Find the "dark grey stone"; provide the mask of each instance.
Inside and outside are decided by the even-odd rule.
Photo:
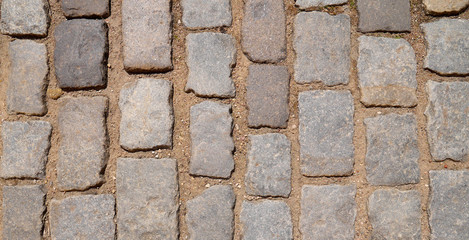
[[[183,12],[182,21],[185,26],[189,28],[205,28],[222,27],[226,27],[231,26],[232,22],[231,4],[229,0],[182,0],[181,4]]]
[[[94,17],[105,18],[110,15],[110,7],[109,0],[61,0],[61,5],[65,15],[67,18],[88,17]]]
[[[22,37],[26,36],[43,37],[47,36],[48,29],[50,20],[49,15],[49,5],[47,0],[2,0],[1,5],[1,19],[0,24],[2,33],[5,34]]]
[[[314,7],[320,7],[329,6],[342,5],[347,3],[349,1],[347,0],[296,0],[296,6],[303,10],[308,9]]]
[[[378,31],[399,32],[411,32],[411,25],[410,0],[357,0],[357,6],[359,17],[358,30],[362,32],[374,32]]]

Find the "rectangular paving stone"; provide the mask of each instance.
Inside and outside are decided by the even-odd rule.
[[[357,0],[357,6],[359,17],[358,30],[362,32],[375,32],[379,31],[396,32],[411,32],[411,25],[410,0]]]
[[[418,183],[420,179],[420,172],[418,162],[420,154],[417,141],[417,122],[414,114],[410,114],[400,115],[393,113],[372,118],[366,118],[364,121],[366,127],[367,141],[367,150],[365,160],[367,176],[368,182],[373,185],[388,185],[393,186],[407,184]]]
[[[149,150],[159,148],[171,148],[172,144],[173,115],[172,98],[172,83],[166,80],[146,78],[142,78],[132,83],[128,83],[122,87],[120,94],[119,105],[122,115],[120,125],[120,145],[125,149],[130,151],[145,150]]]
[[[9,78],[6,101],[8,114],[10,114],[44,115],[47,111],[47,107],[45,102],[45,98],[47,85],[47,77],[49,70],[47,62],[47,52],[45,44],[39,43],[29,40],[15,40],[9,44],[10,69]]]
[[[183,12],[182,21],[185,27],[196,29],[201,28],[226,27],[231,26],[232,22],[232,13],[230,0],[182,0],[181,5]]]
[[[257,135],[249,135],[250,145],[248,152],[248,157],[247,170],[245,178],[246,193],[250,195],[263,196],[276,196],[289,197],[291,190],[291,159],[290,155],[291,149],[291,143],[285,135],[281,134],[269,133],[271,134]]]
[[[187,64],[189,70],[187,83],[185,89],[188,92],[193,91],[197,96],[204,97],[212,97],[229,98],[235,96],[235,86],[231,76],[233,68],[236,62],[236,54],[235,39],[230,35],[221,33],[206,32],[202,33],[191,33],[186,38]]]
[[[115,224],[113,219],[115,215],[115,200],[113,195],[107,194],[103,194],[101,195],[85,195],[69,197],[61,200],[52,199],[50,203],[50,214],[49,212],[51,236],[53,240],[82,239],[115,239]]]
[[[417,71],[417,64],[415,54],[411,45],[405,39],[397,39],[378,37],[362,36],[358,38],[359,42],[358,74],[361,93],[361,102],[368,107],[376,106],[385,107],[413,107],[417,105],[416,89],[417,85],[416,75]]]
[[[110,15],[110,5],[109,0],[61,0],[61,6],[64,13],[67,18],[75,18],[88,17],[105,18]]]
[[[1,169],[0,174],[2,178],[32,178],[39,179],[45,177],[45,168],[50,147],[50,142],[52,127],[50,123],[44,121],[14,122],[10,122],[4,121],[2,124],[2,133],[3,149]]]
[[[231,105],[218,103],[210,101],[205,101],[191,107],[190,112],[191,155],[189,173],[193,175],[220,178],[229,178],[234,168],[234,161],[233,156],[234,146],[234,142],[231,135],[232,133],[233,120],[230,114],[231,110]]]
[[[286,21],[285,12],[286,12],[283,0],[246,0],[244,7],[244,15],[242,23],[242,43],[243,51],[250,60],[254,62],[266,62],[275,63],[285,59],[287,54],[286,49]]]
[[[294,34],[293,47],[296,54],[296,59],[294,67],[295,73],[295,81],[301,84],[305,83],[320,82],[328,86],[343,84],[349,83],[350,65],[350,17],[343,14],[333,16],[322,12],[301,12],[296,15],[294,26],[295,28]]]
[[[300,120],[299,133],[301,173],[306,176],[345,176],[353,173],[354,157],[353,134],[354,136],[353,121],[354,112],[353,97],[349,91],[309,91],[299,93],[299,116]]]
[[[469,228],[467,227],[469,223],[469,206],[467,203],[467,199],[469,199],[469,171],[452,171],[444,170],[442,171],[430,171],[430,187],[429,220],[431,235],[431,239],[439,239],[452,240],[469,239]]]
[[[347,3],[349,1],[347,0],[296,0],[296,6],[300,8],[301,10],[305,10],[314,7],[320,7],[329,6],[342,5]]]
[[[116,181],[117,213],[118,239],[160,239],[177,240],[179,235],[178,228],[178,196],[177,165],[175,160],[171,159],[140,159],[118,158],[117,163]]]
[[[225,185],[217,185],[209,188],[200,195],[192,199],[187,201],[187,208],[186,221],[188,228],[190,240],[232,240],[234,231],[234,214],[233,210],[235,205],[235,195],[231,186]]]
[[[442,161],[449,159],[456,161],[467,161],[469,152],[469,117],[466,110],[469,109],[469,102],[466,97],[469,96],[469,83],[465,82],[444,82],[440,83],[432,81],[427,81],[428,104],[425,113],[427,120],[427,134],[431,155],[435,161]]]
[[[391,189],[389,190],[377,190],[370,196],[369,200],[368,211],[369,219],[373,228],[371,239],[398,239],[421,240],[421,212],[420,196],[419,192],[414,190],[410,191],[400,191]]]
[[[78,89],[98,87],[104,87],[107,82],[107,70],[108,40],[108,28],[105,22],[100,20],[75,19],[62,22],[56,28],[54,32],[56,42],[54,53],[54,64],[59,87],[66,89]]]
[[[104,181],[102,174],[107,160],[107,147],[108,143],[106,125],[106,118],[108,107],[108,98],[99,96],[97,97],[80,97],[74,98],[66,97],[61,100],[58,116],[59,131],[60,135],[59,146],[59,157],[57,165],[57,178],[58,188],[63,191],[74,190],[84,190],[94,186],[98,185]]]
[[[149,72],[165,72],[173,69],[171,57],[172,57],[171,48],[172,31],[171,30],[171,0],[122,0],[122,23],[123,47],[124,67],[126,71],[134,73]]]
[[[344,186],[336,185],[329,185],[319,186],[305,185],[302,189],[301,204],[300,227],[300,231],[304,240],[330,239],[341,240],[353,240],[355,231],[354,223],[357,213],[355,200],[356,190],[356,185],[348,185]]]
[[[242,226],[241,228],[243,240],[266,240],[270,239],[283,240],[293,240],[293,226],[291,218],[291,213],[290,209],[286,203],[282,201],[265,200],[265,201],[256,202],[250,201],[244,201],[242,205],[241,215],[240,218]]]
[[[2,33],[18,37],[30,36],[37,37],[43,37],[47,36],[48,29],[50,20],[49,15],[49,5],[47,0],[2,0],[1,5],[1,16],[0,25]]]
[[[6,240],[9,239],[17,239],[40,240],[42,239],[43,221],[43,217],[45,210],[45,197],[46,195],[42,185],[30,185],[26,186],[3,186],[3,198],[2,211],[3,215],[2,222],[3,226],[2,231],[2,238]]]

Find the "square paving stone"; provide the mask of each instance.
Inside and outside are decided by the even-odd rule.
[[[263,196],[277,196],[288,197],[291,191],[291,159],[290,155],[291,149],[291,143],[285,135],[281,134],[269,133],[271,134],[257,135],[249,135],[250,145],[248,152],[248,159],[246,176],[245,177],[246,193],[250,195]]]
[[[223,27],[227,27],[231,26],[232,22],[231,4],[229,0],[182,0],[181,4],[183,12],[182,21],[185,26],[189,28],[204,28]]]
[[[52,129],[52,127],[50,123],[43,121],[15,122],[8,122],[4,121],[2,124],[2,132],[3,150],[1,170],[0,174],[2,178],[43,178],[45,175],[45,167],[47,160],[50,147],[50,140]]]
[[[467,227],[469,224],[469,206],[468,202],[469,196],[469,171],[452,171],[444,170],[442,171],[430,171],[430,190],[429,221],[431,232],[431,239],[459,240],[464,239],[469,239],[469,228]]]
[[[117,222],[118,230],[117,239],[158,239],[177,240],[179,235],[178,226],[178,196],[177,165],[175,159],[138,159],[120,158],[117,160],[116,183],[117,209]]]
[[[69,18],[94,17],[103,18],[109,17],[110,13],[110,7],[109,0],[62,0],[61,3],[62,9],[66,17]]]
[[[45,197],[46,195],[42,185],[31,185],[27,186],[3,186],[3,200],[2,209],[3,217],[2,222],[3,226],[2,231],[2,236],[4,240],[13,239],[42,240],[43,220],[45,209]]]
[[[263,65],[256,64],[249,66],[249,74],[247,80],[247,90],[246,95],[249,114],[248,115],[248,123],[249,127],[256,127],[286,128],[289,115],[288,97],[289,93],[289,79],[290,79],[287,67],[283,66]]]
[[[431,155],[435,161],[442,161],[449,159],[456,161],[467,161],[469,152],[469,116],[467,112],[469,108],[469,102],[467,96],[469,96],[469,83],[465,82],[444,82],[440,83],[432,81],[427,82],[428,104],[426,108],[425,114],[427,118],[427,134]]]
[[[397,32],[411,32],[411,25],[410,0],[357,0],[357,6],[359,17],[358,30],[362,32],[374,32],[378,31]]]
[[[355,200],[356,190],[356,186],[352,185],[343,186],[337,185],[331,185],[317,186],[307,185],[302,187],[300,224],[299,228],[304,240],[328,239],[341,240],[354,240],[355,230],[354,224],[357,213]]]
[[[427,45],[427,54],[424,63],[424,67],[441,75],[469,75],[469,54],[469,20],[457,19],[448,19],[444,18],[433,22],[421,24],[421,26],[424,32]]]
[[[362,96],[361,101],[365,106],[396,107],[412,107],[417,105],[416,89],[417,85],[416,75],[417,71],[417,66],[415,54],[411,45],[405,39],[395,39],[380,37],[361,36],[359,39],[359,47],[358,70],[359,83]]]
[[[54,53],[54,64],[59,87],[66,89],[79,89],[97,87],[104,87],[107,82],[107,72],[108,38],[108,28],[105,22],[101,20],[76,19],[62,22],[55,28],[55,39],[56,41]]]
[[[350,17],[343,14],[333,16],[322,12],[302,12],[296,15],[294,26],[295,28],[293,44],[294,51],[296,52],[296,59],[294,67],[295,73],[295,81],[300,84],[305,83],[320,82],[328,86],[343,84],[349,83],[350,65]]]
[[[423,3],[427,12],[433,15],[442,15],[455,14],[459,13],[464,10],[469,6],[469,0],[443,0],[445,1],[439,0],[423,0]]]
[[[7,109],[8,113],[13,114],[42,115],[46,114],[47,110],[45,99],[48,78],[47,77],[49,70],[47,62],[47,52],[45,44],[39,43],[29,40],[16,40],[9,43],[10,69],[9,78],[6,101]]]
[[[172,83],[167,80],[144,78],[132,83],[128,83],[122,87],[120,94],[119,105],[122,115],[120,126],[120,143],[123,148],[130,151],[145,150],[149,150],[159,148],[171,148],[172,144],[173,115],[172,98]]]
[[[368,209],[369,218],[373,228],[371,239],[398,239],[421,240],[421,213],[420,195],[418,191],[400,191],[392,189],[390,190],[377,190],[370,196]]]
[[[114,221],[115,211],[115,200],[113,196],[109,194],[104,194],[102,195],[89,195],[75,196],[60,200],[52,199],[50,205],[50,221],[51,237],[55,240],[80,239],[114,239],[116,230]]]
[[[66,97],[61,100],[58,116],[59,131],[60,135],[59,142],[59,157],[57,165],[57,176],[58,188],[65,191],[72,190],[84,190],[100,184],[104,181],[103,174],[107,158],[107,147],[108,143],[106,125],[106,118],[108,107],[108,98],[99,96],[97,97],[82,97],[74,98]]]
[[[317,7],[331,6],[347,4],[348,0],[296,0],[296,6],[300,8],[301,10],[305,10],[310,8]]]
[[[346,176],[352,174],[354,162],[354,154],[353,137],[354,133],[353,122],[354,111],[353,98],[349,91],[309,91],[299,93],[299,118],[300,123],[299,130],[300,156],[301,171],[304,176]]]
[[[50,20],[49,15],[49,5],[47,0],[2,0],[1,5],[1,18],[0,23],[1,33],[19,37],[29,36],[38,37],[43,37],[47,36],[48,29]]]

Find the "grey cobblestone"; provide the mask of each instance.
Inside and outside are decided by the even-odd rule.
[[[347,0],[296,0],[296,6],[303,10],[308,9],[313,7],[317,7],[330,6],[346,4],[349,1]]]
[[[49,5],[47,0],[3,0],[1,4],[1,19],[0,24],[2,33],[14,36],[26,36],[43,37],[47,36],[48,29],[50,20],[49,15]]]
[[[466,9],[469,5],[469,0],[448,0],[444,1],[438,0],[423,0],[423,3],[425,7],[427,12],[434,15],[455,14],[460,12]]]
[[[378,31],[399,32],[411,32],[411,25],[410,0],[357,0],[357,6],[359,17],[358,30],[362,32],[374,32]]]
[[[230,0],[182,0],[181,4],[183,12],[182,21],[186,27],[191,28],[207,28],[220,27],[231,26],[232,20],[231,5]]]
[[[64,13],[67,18],[88,17],[94,17],[105,18],[109,16],[110,14],[109,0],[62,0],[61,3],[62,9]]]

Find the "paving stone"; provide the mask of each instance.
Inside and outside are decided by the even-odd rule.
[[[355,200],[356,190],[356,185],[339,186],[341,185],[333,185],[317,186],[307,185],[302,187],[300,224],[300,231],[304,240],[321,239],[334,239],[339,240],[348,239],[353,240],[355,231],[354,224],[357,213]]]
[[[50,147],[50,140],[52,129],[52,127],[50,123],[43,121],[15,122],[10,122],[4,121],[2,124],[2,139],[3,143],[2,168],[0,174],[2,178],[32,178],[39,179],[45,177],[45,167]]]
[[[102,87],[106,85],[107,69],[106,65],[108,52],[108,28],[105,22],[101,20],[74,19],[62,22],[55,28],[55,39],[56,41],[54,53],[54,64],[59,87],[66,89],[79,89],[95,87]]]
[[[32,185],[28,186],[3,186],[3,206],[2,204],[3,222],[2,235],[4,240],[11,239],[17,239],[40,240],[42,239],[43,217],[45,210],[45,192],[42,185]]]
[[[314,7],[332,6],[337,5],[342,5],[347,3],[349,1],[347,0],[296,0],[296,6],[297,6],[302,10],[308,9]]]
[[[252,62],[266,62],[275,63],[285,59],[287,54],[286,49],[286,25],[285,8],[283,0],[246,0],[244,8],[244,15],[242,23],[242,43],[243,51]]]
[[[170,148],[172,144],[173,115],[172,100],[172,83],[166,80],[146,78],[142,78],[132,83],[128,83],[123,86],[120,94],[119,105],[122,115],[120,126],[120,143],[123,148],[130,151],[143,150],[148,150],[158,148]]]
[[[97,185],[104,181],[102,174],[107,161],[107,143],[106,118],[108,107],[108,101],[106,97],[84,97],[72,98],[68,97],[61,100],[58,118],[60,138],[59,147],[59,157],[57,165],[57,182],[60,190],[84,190]]]
[[[263,65],[258,65],[257,64],[249,66],[249,74],[247,80],[247,90],[246,95],[248,108],[249,112],[248,117],[248,126],[256,128],[261,127],[282,128],[286,128],[289,115],[288,97],[289,93],[289,75],[287,67],[283,66]]]
[[[1,5],[1,19],[0,24],[2,33],[14,36],[21,37],[26,36],[43,37],[47,36],[48,29],[50,20],[49,15],[49,5],[47,0],[2,0]]]
[[[358,75],[360,87],[362,95],[361,102],[366,106],[397,107],[412,107],[417,105],[416,88],[417,88],[416,71],[417,65],[414,51],[410,44],[404,39],[395,39],[379,37],[360,36],[359,41]]]
[[[368,182],[373,185],[388,185],[392,186],[415,183],[418,183],[420,179],[420,172],[418,162],[420,155],[417,140],[417,122],[415,116],[411,114],[400,115],[393,113],[372,118],[366,118],[364,121],[366,127],[367,139],[367,150],[365,159]]]
[[[302,175],[311,176],[344,176],[352,174],[354,162],[354,154],[353,137],[354,133],[353,124],[353,117],[354,113],[353,98],[349,91],[308,91],[299,94],[299,116],[300,120],[299,133],[301,168]]]
[[[232,17],[230,0],[182,0],[181,4],[183,12],[182,21],[185,26],[189,28],[204,28],[223,27],[227,27],[231,26],[232,22]]]
[[[117,161],[116,184],[117,194],[117,210],[118,239],[160,239],[177,240],[179,235],[178,228],[178,194],[177,167],[176,160],[170,159],[136,159],[120,158]]]
[[[369,218],[373,228],[371,239],[398,239],[421,240],[421,217],[420,212],[421,208],[420,199],[420,195],[418,191],[400,191],[392,189],[390,190],[377,190],[370,196],[368,209],[369,213]]]
[[[374,32],[378,31],[397,32],[411,32],[411,25],[410,0],[357,0],[357,6],[359,17],[358,30],[362,32]]]
[[[343,84],[349,83],[350,65],[350,20],[349,16],[342,14],[333,16],[326,13],[318,12],[300,12],[296,17],[294,25],[295,29],[293,46],[296,53],[296,60],[294,68],[295,72],[295,81],[299,83],[304,83],[321,82],[328,86]]]
[[[447,0],[443,1],[439,0],[423,0],[423,5],[424,3],[427,13],[429,13],[434,15],[447,14],[455,14],[459,13],[464,10],[469,6],[469,0]]]
[[[450,240],[469,239],[469,228],[467,228],[469,221],[469,206],[467,203],[467,199],[469,199],[469,171],[450,171],[444,170],[442,171],[430,171],[430,188],[429,221],[431,232],[431,239],[441,239]]]
[[[45,44],[35,42],[28,40],[15,40],[9,44],[10,68],[9,80],[6,100],[8,113],[13,114],[44,115],[47,111],[47,107],[45,101],[45,97],[47,85],[47,77],[49,69],[47,63],[47,52]]]
[[[88,17],[92,17],[105,18],[110,15],[110,7],[109,0],[62,0],[61,6],[64,13],[67,18]]]
[[[218,185],[209,188],[200,195],[187,202],[187,209],[186,222],[188,226],[189,235],[191,240],[230,240],[233,238],[234,224],[234,215],[235,195],[231,186]]]
[[[469,20],[457,19],[442,19],[429,23],[421,24],[427,44],[427,54],[424,63],[424,67],[441,75],[469,75],[469,61],[466,60],[469,58]]]
[[[234,162],[233,158],[234,144],[231,134],[233,121],[230,114],[232,106],[210,101],[204,101],[202,103],[192,106],[190,110],[191,155],[189,174],[200,176],[205,176],[219,178],[229,178],[234,168]]]
[[[290,209],[286,203],[282,201],[278,201],[264,200],[266,201],[256,202],[244,201],[243,203],[241,212],[242,234],[244,240],[269,240],[273,239],[280,240],[293,240],[293,226],[291,218],[291,213]]]
[[[145,72],[161,72],[168,71],[173,69],[171,47],[172,32],[171,27],[171,0],[124,0],[122,3],[122,21],[123,47],[124,67],[126,71],[134,73]]]
[[[187,63],[189,70],[188,80],[185,90],[194,92],[197,96],[206,97],[214,97],[227,98],[235,96],[235,87],[231,75],[232,68],[236,62],[236,53],[235,40],[231,35],[219,33],[206,32],[204,33],[193,33],[188,35],[186,39],[187,55]]]
[[[271,134],[257,135],[249,135],[250,147],[248,151],[248,160],[246,176],[245,177],[246,193],[250,195],[265,196],[277,196],[288,197],[291,191],[291,160],[290,156],[291,148],[291,143],[285,135],[281,134],[269,133]]]
[[[441,161],[448,159],[455,161],[467,161],[469,152],[469,117],[467,113],[469,106],[467,99],[469,95],[469,83],[465,82],[446,82],[440,83],[432,81],[427,81],[427,91],[429,98],[429,102],[426,109],[425,114],[427,118],[427,135],[431,154],[434,160]]]

